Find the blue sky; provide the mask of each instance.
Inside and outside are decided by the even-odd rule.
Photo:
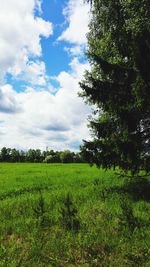
[[[44,149],[48,147],[51,149],[60,150],[65,149],[78,150],[82,140],[89,138],[89,133],[87,127],[87,118],[91,111],[89,106],[85,105],[82,99],[77,96],[80,89],[78,83],[82,78],[85,70],[90,67],[84,55],[87,43],[86,34],[88,31],[89,13],[89,6],[82,0],[70,0],[66,1],[54,0],[29,0],[23,1],[13,0],[5,0],[1,6],[0,15],[0,25],[1,29],[0,40],[0,128],[1,143],[0,146],[15,147],[20,149],[39,148]]]
[[[70,60],[67,54],[64,50],[63,47],[64,44],[58,42],[57,39],[61,34],[66,25],[63,14],[62,10],[66,7],[65,6],[66,1],[51,0],[53,1],[44,0],[42,5],[42,9],[43,11],[42,15],[43,19],[50,21],[53,23],[53,33],[48,40],[43,38],[41,44],[42,46],[43,56],[42,58],[46,64],[49,75],[57,75],[62,69],[64,70],[68,70],[68,65]]]

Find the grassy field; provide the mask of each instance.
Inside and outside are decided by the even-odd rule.
[[[49,266],[65,267],[70,266],[97,267],[102,266],[107,267],[137,267],[150,267],[150,203],[149,180],[144,178],[132,180],[122,177],[111,171],[105,171],[83,164],[12,164],[0,163],[0,266],[9,267],[19,267],[23,266],[30,267],[45,267]]]

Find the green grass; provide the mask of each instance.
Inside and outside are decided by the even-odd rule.
[[[117,175],[112,171],[104,171],[95,167],[90,167],[86,164],[1,164],[0,165],[0,266],[17,267],[23,266],[30,267],[34,266],[39,267],[54,266],[63,267],[70,266],[97,267],[101,266],[128,267],[149,267],[150,263],[149,258],[150,248],[150,203],[149,180],[144,179],[137,179],[130,181]]]

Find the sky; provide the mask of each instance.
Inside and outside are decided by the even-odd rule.
[[[28,0],[24,1],[16,0],[0,0],[0,101],[0,149],[4,146],[14,148],[26,150],[30,148],[39,148],[43,150],[46,148],[57,150],[62,150],[69,149],[74,151],[78,151],[83,139],[89,139],[89,131],[87,127],[87,120],[92,108],[85,104],[83,99],[77,95],[80,90],[79,83],[83,77],[85,71],[90,68],[89,64],[85,56],[85,51],[87,43],[86,35],[88,31],[89,15],[89,5],[82,0]]]

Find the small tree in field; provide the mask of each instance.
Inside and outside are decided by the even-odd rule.
[[[93,133],[93,141],[85,141],[81,149],[84,156],[89,162],[94,163],[105,168],[109,168],[118,166],[124,170],[131,170],[133,174],[138,173],[141,168],[148,172],[150,171],[150,1],[148,0],[92,0],[94,1],[87,1],[91,3],[91,19],[90,28],[88,36],[88,46],[87,55],[91,64],[91,71],[87,72],[84,79],[80,84],[82,91],[81,95],[91,104],[96,106],[96,115],[90,120],[90,127]]]

